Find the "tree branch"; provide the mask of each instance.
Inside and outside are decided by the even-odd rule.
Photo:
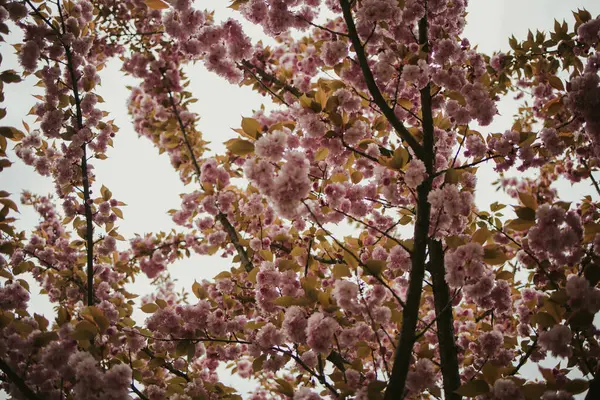
[[[340,0],[340,4],[343,12],[344,19],[347,25],[349,37],[355,50],[358,62],[363,74],[368,89],[374,101],[402,139],[407,142],[409,146],[420,160],[424,158],[424,152],[423,148],[407,129],[389,106],[383,96],[376,83],[373,75],[370,69],[363,45],[360,40],[353,19],[351,7],[348,0]]]
[[[419,146],[419,152],[414,152],[423,162],[430,178],[426,179],[417,189],[417,214],[414,231],[414,249],[411,255],[412,266],[409,277],[409,286],[407,294],[406,306],[403,311],[403,321],[391,377],[383,399],[390,400],[402,399],[405,393],[405,385],[412,356],[412,351],[415,340],[416,325],[419,318],[419,312],[425,269],[426,254],[430,222],[431,206],[427,199],[432,187],[432,176],[435,155],[434,140],[434,132],[430,88],[428,83],[421,91],[423,138],[423,147]],[[427,24],[427,13],[419,23],[419,31],[420,41],[426,52],[428,47]],[[344,14],[349,14],[349,9],[344,9]],[[347,7],[347,0],[342,0],[343,4]]]
[[[161,74],[166,83],[165,87],[168,93],[170,103],[177,120],[184,139],[185,144],[190,154],[198,180],[201,178],[201,170],[186,133],[186,128],[179,114],[179,111],[175,102],[174,97],[168,85],[168,80],[164,70],[160,70]],[[217,220],[220,221],[228,234],[230,240],[236,249],[241,259],[245,269],[249,272],[253,269],[253,265],[248,256],[246,251],[239,241],[239,239],[236,231],[232,224],[228,220],[226,215],[221,212],[217,216]]]
[[[84,210],[86,222],[86,235],[87,261],[87,305],[91,307],[94,303],[94,269],[93,265],[94,257],[93,252],[94,248],[93,233],[93,219],[91,207],[92,201],[90,197],[90,186],[88,174],[87,159],[87,142],[84,142],[81,147],[82,151],[81,163],[82,179],[84,202]],[[67,67],[71,81],[71,87],[73,94],[76,110],[76,116],[77,130],[79,131],[84,128],[80,95],[78,89],[78,81],[73,64],[73,58],[70,46],[63,43],[61,38],[67,60]],[[61,21],[64,30],[64,19],[60,2],[57,2],[57,5]]]
[[[447,307],[452,301],[448,285],[445,279],[445,272],[443,248],[441,242],[437,240],[431,240],[429,245],[430,255],[430,270],[433,282],[433,289],[437,323],[438,350],[440,355],[440,360],[443,379],[444,398],[448,400],[460,400],[462,396],[454,393],[460,386],[459,364],[457,354],[457,349],[455,341],[453,316],[452,307]]]
[[[249,272],[254,268],[254,266],[247,253],[245,248],[241,244],[237,232],[224,213],[220,212],[219,213],[216,218],[222,224],[237,252],[246,271]]]
[[[29,387],[21,377],[13,371],[11,367],[2,359],[0,359],[0,369],[7,377],[10,382],[15,385],[18,389],[27,399],[34,400],[41,400],[41,397]]]
[[[271,74],[270,74],[260,67],[255,65],[250,62],[246,60],[242,60],[241,65],[247,68],[251,69],[255,69],[258,74],[266,81],[281,86],[285,90],[290,92],[296,97],[302,96],[302,92],[296,88],[286,83],[281,81],[277,78]]]
[[[141,399],[144,400],[148,400],[148,397],[143,394],[134,384],[131,384],[131,388],[134,393]]]

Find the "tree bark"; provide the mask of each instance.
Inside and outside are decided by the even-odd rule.
[[[454,333],[453,320],[450,292],[448,285],[445,279],[444,256],[442,245],[440,241],[436,240],[431,240],[429,245],[430,255],[430,272],[432,277],[435,309],[437,322],[437,335],[438,339],[440,360],[443,379],[444,398],[447,400],[459,400],[463,397],[454,393],[460,386],[460,382],[459,365],[457,355],[457,350]]]

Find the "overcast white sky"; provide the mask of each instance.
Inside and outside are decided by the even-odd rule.
[[[147,139],[138,138],[132,127],[127,111],[126,103],[129,93],[125,86],[136,84],[135,80],[122,76],[118,60],[110,63],[101,73],[102,85],[97,92],[106,100],[102,107],[121,129],[114,140],[115,147],[109,150],[107,160],[94,162],[97,180],[94,186],[95,191],[104,183],[112,192],[115,198],[129,205],[123,208],[125,219],[119,222],[121,234],[130,239],[136,233],[141,234],[169,230],[175,226],[165,212],[180,205],[179,194],[193,190],[182,185],[177,174],[171,167],[167,157],[158,155],[156,150]],[[571,27],[573,19],[571,10],[584,7],[595,16],[600,14],[600,1],[589,0],[470,0],[465,36],[483,52],[490,53],[500,50],[508,51],[508,37],[513,34],[518,38],[525,38],[528,29],[551,30],[555,19],[566,19]],[[217,152],[223,149],[222,142],[236,135],[230,128],[239,127],[242,116],[248,116],[264,102],[269,108],[270,101],[246,88],[239,88],[208,72],[199,63],[187,69],[191,82],[189,88],[199,100],[192,108],[202,117],[199,127],[207,141],[214,143],[210,147]],[[30,168],[20,163],[11,151],[9,155],[15,164],[0,174],[0,188],[11,192],[17,201],[20,191],[27,190],[40,194],[53,193],[51,180],[39,176]],[[222,270],[230,267],[228,261],[217,257],[194,256],[171,267],[171,274],[179,279],[179,287],[189,288],[194,280],[210,279]],[[36,100],[30,95],[42,92],[29,81],[16,85],[5,85],[7,117],[0,123],[22,129],[22,118],[32,125],[33,120],[25,116]],[[480,188],[476,198],[480,208],[496,200],[510,201],[507,197],[489,189],[489,183],[495,179],[489,168],[485,173],[478,175]],[[489,132],[502,132],[512,125],[512,116],[516,110],[516,102],[509,100],[499,104],[501,114],[490,127],[480,130],[484,135]],[[215,7],[215,19],[222,20],[230,17],[238,18],[238,14],[227,8],[229,1],[196,1],[197,7],[208,8]],[[583,193],[591,193],[589,181],[572,187],[567,182],[558,184],[567,201],[577,201]],[[17,68],[13,47],[7,46],[18,42],[19,36],[15,35],[0,45],[0,50],[4,59],[1,69]],[[38,288],[32,285],[33,299],[32,304],[36,312],[52,316],[52,306],[41,296],[37,295]],[[27,230],[37,223],[37,216],[29,208],[22,207],[18,227]],[[147,279],[140,277],[130,289],[139,294],[145,294],[152,290]],[[245,24],[247,33],[255,40],[265,39],[260,29]],[[236,387],[252,388],[247,382],[234,379]]]

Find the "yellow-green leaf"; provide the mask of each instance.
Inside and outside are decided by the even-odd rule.
[[[161,0],[145,0],[145,4],[150,8],[156,10],[160,10],[169,8],[169,5]]]
[[[247,134],[256,139],[258,137],[258,133],[261,132],[261,128],[260,124],[256,119],[250,118],[243,118],[242,121],[242,130]]]
[[[235,139],[228,142],[227,145],[228,150],[237,155],[242,156],[253,153],[254,151],[254,144],[249,141],[241,139]]]
[[[159,309],[159,307],[157,304],[151,303],[147,303],[141,307],[141,310],[146,313],[153,313]]]
[[[458,389],[454,392],[460,395],[467,397],[476,397],[483,394],[488,393],[490,389],[488,383],[482,380],[472,380],[464,384]]]
[[[549,78],[549,82],[552,87],[558,90],[563,91],[565,90],[563,83],[560,78],[559,78],[556,76],[552,76]]]

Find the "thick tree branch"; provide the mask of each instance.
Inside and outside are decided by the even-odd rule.
[[[427,197],[431,189],[431,181],[428,179],[418,187],[418,202],[417,217],[414,234],[414,248],[411,255],[412,267],[410,273],[410,278],[405,307],[403,311],[403,319],[399,343],[396,349],[395,359],[389,383],[385,393],[384,400],[402,399],[404,394],[406,380],[409,369],[415,337],[416,326],[419,318],[419,309],[421,300],[422,286],[424,278],[426,253],[430,214],[430,206]]]
[[[355,50],[358,62],[363,74],[366,84],[375,104],[377,105],[393,127],[403,140],[407,142],[410,148],[412,149],[419,159],[424,160],[424,149],[398,118],[392,109],[390,108],[378,87],[368,63],[364,48],[359,38],[353,18],[350,4],[348,0],[340,0],[340,4],[343,12],[344,19],[347,25],[349,37]]]
[[[437,323],[438,350],[440,355],[440,360],[443,379],[444,398],[448,400],[460,400],[462,397],[454,392],[460,387],[460,382],[459,365],[455,340],[453,324],[453,316],[452,307],[447,307],[452,302],[448,285],[445,279],[445,273],[443,247],[440,241],[436,240],[431,240],[429,245],[430,255],[430,271],[433,281],[433,289]]]
[[[589,386],[589,389],[584,400],[595,400],[599,398],[600,398],[600,375],[597,375],[591,382]]]
[[[4,360],[0,359],[0,370],[2,370],[8,379],[9,382],[15,385],[18,389],[27,399],[34,400],[41,400],[41,397],[29,387],[21,377],[12,370],[12,369]]]
[[[416,325],[419,318],[419,312],[425,269],[426,254],[430,221],[431,206],[427,199],[432,187],[432,179],[428,177],[417,189],[417,214],[414,232],[414,249],[411,255],[412,266],[409,278],[409,286],[407,294],[406,305],[403,311],[403,321],[391,377],[384,396],[385,400],[402,399],[405,393],[405,385],[412,357],[412,351],[415,340]],[[420,153],[415,152],[425,165],[426,171],[431,178],[432,174],[435,156],[434,139],[434,132],[430,88],[428,83],[421,91],[423,139],[423,147],[419,147]],[[419,23],[419,38],[425,52],[428,50],[427,13]],[[341,0],[345,5],[344,14],[350,14],[346,0]]]
[[[239,238],[235,229],[228,219],[227,219],[226,215],[221,212],[217,216],[217,220],[220,221],[228,235],[237,252],[246,271],[249,272],[254,268],[253,264],[248,255],[245,248],[240,244]]]

